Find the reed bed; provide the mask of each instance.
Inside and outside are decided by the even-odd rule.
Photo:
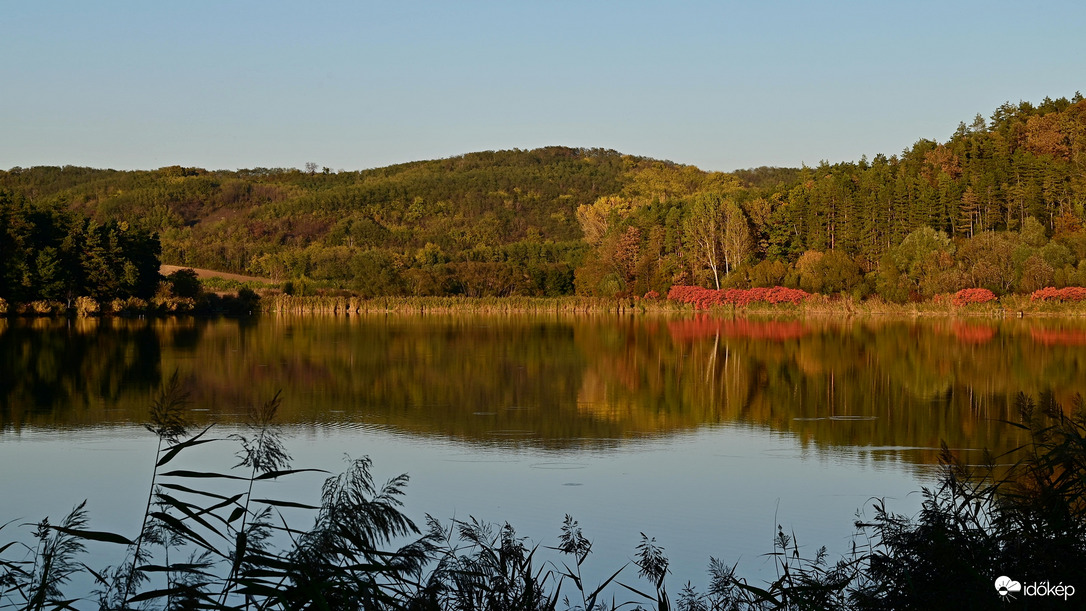
[[[685,315],[700,311],[696,305],[668,299],[626,298],[599,298],[576,296],[550,297],[390,297],[364,298],[349,296],[293,296],[277,293],[261,297],[260,310],[268,314],[350,315],[391,313],[404,314],[552,314],[575,315],[587,314],[650,315]],[[900,317],[973,317],[1006,318],[1030,316],[1086,316],[1086,301],[1032,300],[1029,295],[1008,295],[983,303],[956,303],[952,298],[903,303],[888,302],[876,296],[861,300],[846,295],[830,296],[814,294],[799,302],[770,303],[762,302],[717,304],[702,310],[719,316],[803,317],[895,316]]]
[[[293,296],[282,294],[272,294],[261,298],[261,312],[279,314],[313,314],[338,315],[390,313],[445,314],[467,313],[484,314],[607,314],[675,313],[684,311],[682,305],[660,299],[613,299],[569,296],[561,297],[378,297],[369,299],[351,296]]]
[[[901,317],[979,317],[1002,318],[1033,316],[1056,317],[1086,317],[1086,301],[1069,301],[1032,299],[1030,295],[1009,294],[983,303],[956,303],[950,298],[902,303],[888,302],[875,296],[860,300],[846,295],[812,295],[799,302],[770,303],[762,302],[713,304],[708,307],[661,298],[601,298],[578,296],[548,297],[411,297],[395,296],[368,298],[330,295],[292,296],[277,292],[268,292],[256,299],[256,292],[249,292],[253,299],[243,301],[232,296],[216,297],[216,303],[239,307],[195,308],[190,300],[177,304],[130,300],[102,305],[88,298],[79,298],[71,308],[60,302],[36,302],[25,304],[12,304],[0,301],[0,316],[39,317],[75,316],[80,317],[206,315],[225,313],[236,315],[255,313],[291,315],[437,314],[683,315],[702,311],[721,316],[808,317],[896,316]]]

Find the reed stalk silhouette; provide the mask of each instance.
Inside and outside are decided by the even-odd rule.
[[[582,566],[592,551],[592,543],[585,537],[579,524],[573,517],[567,514],[564,519],[559,538],[559,544],[556,550],[573,558],[574,562],[572,567],[563,561],[561,572],[562,577],[571,581],[580,598],[579,604],[571,605],[568,596],[563,599],[567,608],[579,609],[585,611],[591,611],[605,605],[600,602],[600,597],[609,585],[614,581],[627,565],[621,567],[591,590],[586,586],[582,572]]]
[[[155,454],[156,458],[148,491],[148,495],[140,527],[129,567],[125,575],[121,602],[125,605],[133,589],[143,578],[143,573],[138,568],[149,558],[143,552],[144,541],[154,537],[153,531],[149,531],[149,522],[152,506],[157,488],[159,468],[167,463],[185,447],[191,447],[192,443],[179,447],[182,438],[186,436],[188,427],[183,411],[188,402],[189,393],[183,388],[176,369],[152,403],[149,415],[150,422],[144,428],[157,436],[158,441]],[[166,455],[162,454],[166,443]]]
[[[267,532],[270,507],[253,516],[251,512],[253,487],[258,478],[266,479],[285,475],[291,459],[282,442],[280,432],[274,421],[281,401],[278,391],[272,398],[261,405],[248,410],[248,423],[249,435],[239,433],[230,436],[242,446],[237,455],[240,461],[235,467],[249,467],[249,474],[243,503],[236,505],[226,521],[227,532],[233,536],[232,564],[220,597],[220,604],[224,604],[235,585],[239,572],[246,560],[250,545],[255,544],[259,550]],[[235,530],[232,524],[240,519],[240,524]]]

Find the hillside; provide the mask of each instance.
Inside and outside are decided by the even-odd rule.
[[[572,289],[572,271],[585,251],[575,214],[577,207],[621,190],[631,172],[648,165],[672,165],[606,151],[556,147],[529,151],[486,152],[357,172],[304,172],[293,169],[255,169],[232,172],[175,167],[129,172],[69,167],[41,167],[0,172],[0,186],[44,205],[60,205],[100,221],[125,220],[137,228],[159,234],[162,244],[162,263],[268,276],[277,281],[301,277],[365,292],[447,293],[450,276],[417,273],[424,266],[456,264],[460,277],[478,269],[484,279],[504,270],[507,262],[530,267],[558,293]]]
[[[69,167],[14,168],[0,174],[0,191],[43,208],[64,209],[102,224],[117,223],[160,236],[162,263],[266,277],[304,291],[320,288],[348,289],[365,296],[384,294],[547,295],[578,293],[598,295],[664,293],[673,283],[736,287],[786,285],[824,293],[850,292],[861,297],[876,293],[889,300],[902,301],[968,287],[985,287],[997,293],[1033,291],[1043,286],[1086,285],[1086,100],[1076,97],[1002,105],[988,120],[979,115],[941,142],[922,140],[899,154],[812,168],[754,168],[726,174],[599,149],[550,148],[476,153],[357,172],[257,168],[232,172],[173,166],[151,171],[119,171]]]

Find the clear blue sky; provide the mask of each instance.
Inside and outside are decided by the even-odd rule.
[[[209,168],[300,167],[309,160],[334,169],[360,169],[489,149],[528,148],[554,144],[608,148],[722,171],[763,165],[794,166],[900,152],[920,138],[947,139],[961,120],[969,123],[978,112],[988,116],[1001,103],[1086,93],[1086,4],[1080,0],[1032,4],[1017,2],[656,2],[580,1],[428,2],[38,2],[2,0],[0,12],[0,167],[68,164],[129,169],[177,164]]]

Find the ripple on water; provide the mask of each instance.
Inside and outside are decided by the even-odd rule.
[[[359,420],[323,419],[321,420],[315,420],[312,425],[329,431],[338,432],[373,432],[377,433],[384,432],[388,432],[393,429],[386,425],[371,423]]]
[[[549,463],[538,463],[530,465],[530,468],[536,469],[555,470],[569,470],[584,469],[588,465],[582,463],[547,462]]]
[[[526,437],[536,435],[535,431],[519,429],[501,429],[489,431],[487,434],[491,436],[504,437]]]

